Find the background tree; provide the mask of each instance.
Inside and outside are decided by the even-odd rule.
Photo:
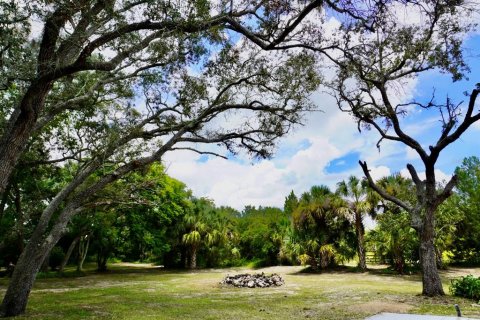
[[[375,228],[369,232],[368,237],[369,246],[383,262],[389,262],[392,268],[396,271],[401,274],[405,273],[407,267],[416,267],[419,258],[418,251],[419,245],[417,233],[411,226],[411,221],[409,213],[395,204],[389,201],[379,197],[379,203],[377,207],[376,224]],[[378,180],[377,184],[390,195],[405,201],[415,201],[414,196],[414,186],[411,180],[396,174]]]
[[[384,261],[388,260],[394,270],[400,273],[404,273],[406,267],[411,267],[416,268],[419,257],[419,239],[418,234],[411,225],[411,219],[410,214],[401,207],[385,199],[380,198],[381,200],[378,207],[377,224],[374,230],[369,233],[369,245]],[[436,217],[435,234],[436,263],[438,268],[445,268],[442,258],[443,252],[452,250],[454,248],[453,241],[456,237],[457,227],[462,218],[455,206],[457,195],[453,195],[439,207]],[[416,205],[415,186],[412,180],[397,174],[380,179],[376,182],[386,193],[403,201]]]
[[[460,79],[466,69],[462,56],[461,41],[464,34],[471,26],[460,23],[459,15],[469,14],[456,4],[446,1],[434,1],[424,6],[415,4],[405,4],[405,8],[422,16],[422,24],[394,20],[396,8],[387,6],[381,8],[376,17],[371,22],[371,29],[356,38],[348,31],[356,28],[355,24],[350,25],[339,48],[339,56],[329,56],[338,67],[336,79],[331,85],[341,110],[350,113],[358,122],[359,128],[373,128],[380,136],[379,145],[382,140],[390,140],[402,143],[415,151],[420,157],[426,173],[425,179],[421,179],[414,166],[410,164],[406,165],[416,186],[417,199],[415,206],[390,195],[375,183],[365,162],[359,162],[370,184],[382,197],[395,203],[410,213],[413,227],[417,230],[420,240],[420,256],[423,278],[423,294],[432,296],[444,294],[436,263],[435,236],[435,221],[438,207],[450,196],[457,179],[455,175],[442,189],[438,188],[435,173],[435,165],[442,151],[460,137],[480,116],[474,109],[479,87],[470,93],[468,106],[464,108],[448,99],[445,104],[438,103],[433,99],[427,102],[415,101],[408,103],[395,102],[398,97],[395,90],[395,85],[410,80],[426,70],[439,69],[452,74],[454,80]],[[423,148],[427,143],[418,140],[405,131],[403,116],[408,114],[414,107],[430,111],[438,110],[441,120],[441,131],[437,140],[429,143],[427,148]]]
[[[349,220],[347,218],[347,204],[340,198],[330,191],[328,187],[324,186],[313,186],[309,192],[303,194],[300,198],[298,207],[293,211],[293,223],[294,233],[291,241],[297,257],[303,263],[309,264],[313,269],[324,268],[339,262],[345,259],[353,258],[355,250],[345,250],[345,247],[349,247],[354,248],[354,246],[345,246],[346,243],[351,243],[354,238]]]
[[[367,198],[369,190],[365,181],[361,180],[354,176],[350,176],[347,181],[338,182],[336,193],[346,198],[348,205],[348,209],[352,214],[355,227],[355,231],[357,239],[357,253],[359,260],[358,265],[361,270],[366,270],[365,242],[364,237],[365,233],[365,229],[363,221],[365,214],[374,212],[374,208],[375,203],[372,202],[376,200]]]
[[[457,229],[451,245],[454,260],[460,262],[465,262],[469,264],[476,264],[480,263],[479,257],[480,249],[480,160],[476,157],[470,157],[463,160],[462,165],[456,168],[455,174],[458,178],[457,190],[458,195],[452,197],[446,204],[445,210],[461,216],[457,222]]]
[[[209,221],[214,214],[214,207],[212,202],[206,199],[199,199],[194,201],[191,211],[183,217],[184,233],[182,237],[182,242],[186,248],[187,258],[185,261],[185,266],[188,266],[191,270],[197,268],[197,256],[201,245],[213,245],[214,234],[217,234],[217,230],[211,228]]]
[[[229,260],[239,251],[235,246],[236,230],[234,221],[231,215],[232,211],[224,208],[217,209],[212,201],[204,198],[197,199],[193,198],[191,209],[183,216],[182,225],[182,242],[185,247],[186,258],[185,261],[185,267],[192,269],[197,268],[200,259],[203,266],[210,266],[220,265],[219,261],[224,260]]]
[[[290,215],[292,214],[294,210],[298,207],[299,201],[293,190],[292,190],[290,194],[286,197],[284,204],[284,210],[285,214]]]
[[[281,250],[290,228],[291,223],[288,215],[278,208],[266,207],[261,207],[257,208],[250,206],[246,206],[237,220],[237,228],[238,232],[241,257],[248,261],[253,261],[256,266],[266,266],[277,265],[281,262],[280,257]]]
[[[236,218],[240,215],[234,208],[224,207],[215,207],[214,216],[212,216],[209,223],[214,231],[211,234],[209,240],[209,246],[205,247],[204,257],[205,255],[205,267],[214,267],[218,266],[222,267],[227,266],[237,265],[241,255],[239,244],[239,237],[237,225],[238,222]]]
[[[190,200],[191,194],[185,188],[184,184],[166,175],[161,165],[155,164],[146,170],[129,174],[108,187],[96,195],[95,208],[91,208],[76,216],[69,225],[68,233],[63,239],[71,241],[68,250],[69,252],[72,244],[86,246],[86,240],[91,244],[90,256],[96,255],[99,270],[106,271],[108,257],[115,257],[124,261],[147,261],[163,263],[164,256],[170,249],[170,240],[167,234],[169,228],[180,221],[190,207]]]

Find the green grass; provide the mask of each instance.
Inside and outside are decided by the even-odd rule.
[[[401,276],[386,274],[379,270],[373,270],[367,273],[351,272],[348,268],[319,274],[302,273],[298,267],[282,267],[261,269],[253,271],[239,268],[204,270],[194,272],[172,271],[142,266],[117,264],[110,267],[111,271],[101,275],[88,270],[82,277],[75,276],[74,271],[67,270],[68,277],[61,278],[45,275],[37,281],[31,295],[26,314],[18,319],[231,319],[298,319],[302,318],[325,319],[361,319],[380,312],[396,312],[450,315],[455,315],[453,305],[458,302],[465,317],[480,317],[480,309],[473,301],[450,296],[430,298],[420,296],[421,284],[419,275]],[[245,272],[278,272],[285,278],[285,285],[281,287],[258,289],[232,288],[219,285],[224,275]],[[443,273],[445,288],[448,292],[449,278],[463,274],[457,270]],[[0,294],[4,293],[7,283],[7,279],[0,279]]]

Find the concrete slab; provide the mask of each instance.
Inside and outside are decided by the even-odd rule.
[[[385,313],[381,313],[365,319],[368,320],[474,320],[476,319],[460,317],[441,316],[425,315],[407,314]]]

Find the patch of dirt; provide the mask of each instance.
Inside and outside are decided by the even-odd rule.
[[[151,263],[137,263],[123,262],[119,262],[114,264],[116,265],[114,266],[118,266],[132,268],[144,268],[142,269],[149,268],[164,268],[164,266],[162,265],[155,265]]]
[[[38,293],[42,292],[53,293],[60,293],[72,291],[77,291],[82,289],[101,288],[123,287],[132,286],[142,285],[144,282],[132,281],[127,282],[111,281],[85,281],[83,285],[78,285],[74,287],[54,288],[34,289],[31,291]]]
[[[306,267],[300,266],[274,266],[272,267],[268,267],[257,269],[255,271],[256,273],[260,273],[264,272],[266,274],[276,273],[279,274],[295,274],[299,272],[305,268]]]
[[[441,270],[440,273],[445,275],[450,278],[454,278],[471,274],[472,275],[478,277],[480,276],[480,269],[478,268],[472,268],[454,267],[450,267],[446,270]]]
[[[414,307],[414,306],[408,304],[396,302],[375,301],[372,301],[361,304],[356,304],[349,307],[350,310],[354,312],[359,312],[366,313],[375,314],[383,312],[398,313],[406,313]]]

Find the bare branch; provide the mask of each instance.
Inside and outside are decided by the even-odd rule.
[[[274,39],[269,42],[266,42],[257,35],[256,35],[249,30],[234,19],[229,17],[227,19],[228,24],[230,25],[228,28],[236,31],[244,35],[251,41],[256,44],[261,48],[265,50],[269,50],[276,49],[276,46],[285,40],[290,33],[297,27],[310,12],[319,7],[323,4],[323,1],[315,0],[306,6],[298,15],[292,23],[287,25],[279,35]]]
[[[373,179],[370,174],[370,170],[369,170],[366,162],[359,161],[359,163],[366,177],[371,188],[377,192],[381,197],[392,202],[409,212],[412,212],[413,210],[411,207],[404,202],[397,198],[389,194],[384,190],[377,185],[373,180]]]
[[[477,97],[480,92],[480,84],[477,84],[476,88],[472,92],[470,96],[468,108],[463,121],[457,128],[454,132],[447,136],[442,135],[442,136],[434,147],[431,154],[438,155],[441,150],[442,150],[450,144],[458,139],[471,125],[480,119],[480,112],[472,116],[475,106]]]
[[[424,186],[424,182],[421,180],[420,179],[415,168],[411,164],[407,164],[407,168],[412,178],[412,180],[418,188],[422,187]]]
[[[192,151],[199,154],[206,155],[212,155],[217,157],[222,158],[227,160],[228,158],[227,157],[214,152],[204,151],[203,151],[188,147],[173,147],[175,148],[171,148],[170,151],[179,150],[187,150]]]
[[[388,119],[392,122],[394,130],[400,140],[408,146],[415,150],[424,161],[426,160],[428,156],[424,149],[421,146],[419,142],[410,136],[405,133],[401,128],[399,119],[396,112],[392,106],[385,87],[382,83],[382,85],[376,86],[380,92],[383,101],[388,113]]]
[[[67,156],[65,157],[56,159],[41,161],[37,161],[27,162],[24,164],[35,166],[33,165],[38,165],[53,164],[63,162],[67,160],[78,160],[76,156]]]
[[[458,177],[457,175],[453,175],[440,194],[437,195],[436,199],[436,203],[439,204],[443,203],[446,199],[450,197],[453,192],[453,188],[457,185],[458,181]]]

